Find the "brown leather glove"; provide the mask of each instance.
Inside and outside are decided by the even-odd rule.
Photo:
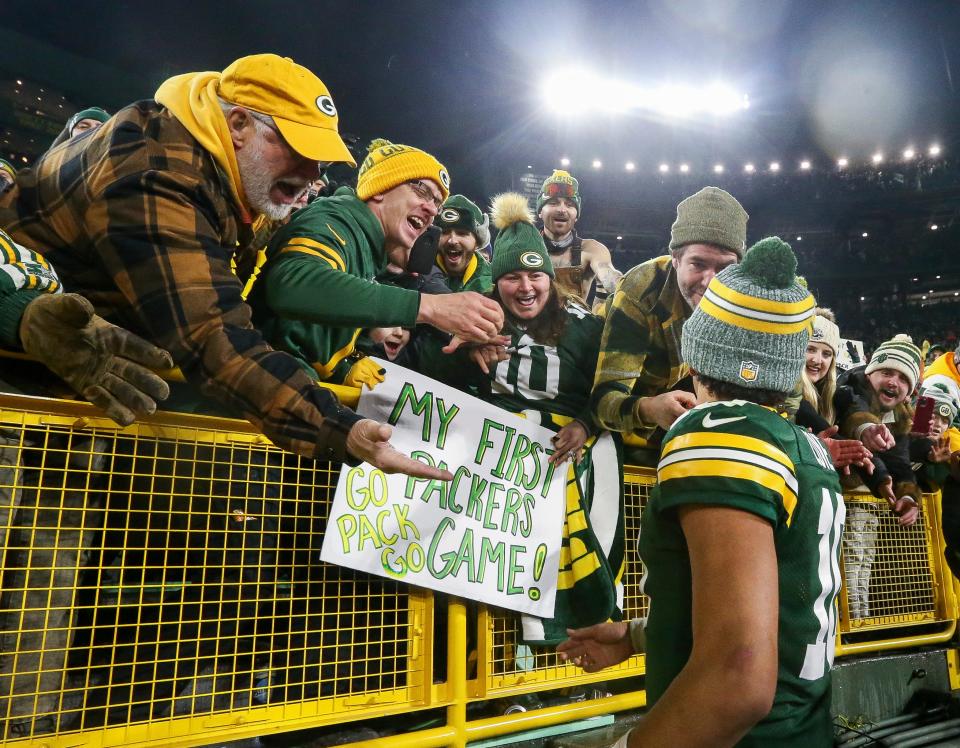
[[[121,426],[129,425],[139,416],[154,413],[158,401],[163,401],[169,394],[168,384],[150,370],[171,368],[173,364],[170,354],[126,330],[110,323],[95,314],[93,307],[87,299],[77,294],[45,294],[30,302],[22,315],[19,330],[24,351],[39,360],[85,398],[105,411],[106,415]]]

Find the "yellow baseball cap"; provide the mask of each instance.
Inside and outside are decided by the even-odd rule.
[[[322,81],[309,70],[287,58],[272,54],[260,54],[243,57],[235,61],[222,72],[218,93],[226,101],[272,117],[283,137],[292,148],[303,157],[317,161],[356,163],[338,132],[338,115],[330,93]]]

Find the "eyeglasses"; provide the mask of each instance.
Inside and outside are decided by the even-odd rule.
[[[442,198],[437,196],[435,192],[426,184],[420,180],[413,180],[406,182],[420,199],[424,201],[432,202],[438,211],[442,208],[443,202]]]
[[[562,197],[573,198],[575,195],[575,191],[572,184],[561,183],[553,182],[554,183],[547,184],[544,190],[544,194],[550,198]]]
[[[248,112],[254,120],[268,129],[277,137],[282,144],[295,153],[289,144],[274,123],[272,117],[253,110],[248,110]],[[327,169],[335,162],[331,161],[317,161],[319,177],[323,178]]]

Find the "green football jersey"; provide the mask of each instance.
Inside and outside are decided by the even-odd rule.
[[[836,598],[841,584],[839,557],[845,510],[838,477],[824,444],[768,408],[744,401],[704,403],[679,418],[666,435],[658,468],[658,483],[641,518],[640,554],[647,570],[643,589],[652,601],[646,625],[647,653],[647,693],[650,704],[656,702],[689,659],[692,642],[691,573],[687,545],[675,510],[682,505],[729,506],[766,518],[773,528],[779,579],[779,670],[773,710],[746,735],[741,746],[832,746],[830,707],[830,672],[833,661],[837,621]]]
[[[522,330],[514,330],[507,351],[510,357],[500,363],[492,370],[491,399],[494,404],[511,411],[526,409],[542,411],[578,418],[591,424],[588,405],[604,322],[579,304],[568,302],[566,309],[568,317],[563,333],[555,346],[539,344]]]

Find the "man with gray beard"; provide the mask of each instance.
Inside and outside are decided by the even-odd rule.
[[[252,325],[250,310],[241,297],[244,272],[254,266],[250,243],[259,220],[285,218],[321,168],[335,162],[355,163],[339,135],[337,111],[327,88],[313,73],[289,59],[265,53],[239,59],[222,71],[183,74],[164,81],[153,98],[123,108],[94,133],[53,148],[32,168],[19,173],[17,186],[0,199],[0,224],[21,244],[37,247],[58,270],[65,288],[87,297],[100,315],[141,335],[168,351],[191,384],[246,417],[277,445],[300,455],[338,462],[361,458],[385,470],[421,475],[435,471],[394,451],[389,443],[389,428],[343,408],[330,392],[317,386],[290,355],[271,349]]]

